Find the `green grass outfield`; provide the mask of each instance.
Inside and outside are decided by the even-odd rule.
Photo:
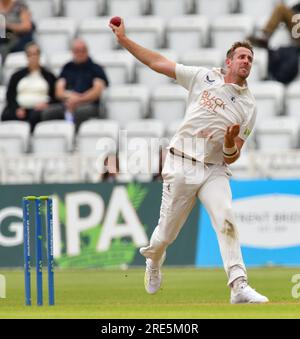
[[[300,318],[300,299],[294,299],[291,294],[293,285],[291,281],[292,275],[300,273],[300,268],[272,268],[248,269],[250,284],[260,292],[268,296],[271,302],[265,305],[229,305],[229,290],[226,285],[226,278],[223,270],[209,270],[189,268],[163,268],[164,278],[163,289],[155,295],[149,295],[145,293],[143,283],[144,270],[140,269],[118,270],[70,270],[57,271],[55,277],[56,305],[51,307],[47,306],[40,307],[34,306],[28,307],[24,306],[23,271],[0,271],[6,277],[7,291],[7,299],[0,299],[0,318],[159,318]],[[47,292],[45,288],[44,293],[44,303],[47,303]],[[33,293],[33,303],[35,303],[35,293]],[[47,281],[45,273],[44,280],[45,286]],[[35,287],[35,279],[31,283]]]

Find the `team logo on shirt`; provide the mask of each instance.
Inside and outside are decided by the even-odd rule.
[[[206,75],[206,79],[205,82],[209,84],[212,84],[216,81],[214,79],[210,79],[208,75]]]
[[[244,136],[247,137],[251,134],[251,130],[248,128],[246,128],[244,132]]]
[[[220,98],[215,96],[211,93],[208,91],[204,91],[201,97],[200,102],[200,106],[214,113],[218,113],[217,110],[217,108],[221,108],[221,109],[225,110],[226,106],[225,102]]]

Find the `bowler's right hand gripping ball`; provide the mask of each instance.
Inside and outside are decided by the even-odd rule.
[[[112,18],[111,17],[110,24],[111,24],[115,26],[119,27],[121,23],[121,17],[117,16],[116,16]]]

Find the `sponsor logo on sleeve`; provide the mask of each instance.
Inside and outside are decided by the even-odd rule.
[[[251,134],[251,130],[248,128],[246,128],[244,132],[244,136],[247,137]]]

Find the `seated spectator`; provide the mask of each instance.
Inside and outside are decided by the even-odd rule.
[[[46,69],[40,65],[40,50],[37,44],[31,42],[26,46],[25,50],[28,61],[28,66],[20,70],[13,74],[9,82],[7,92],[7,105],[4,109],[2,116],[2,120],[19,120],[28,121],[31,125],[31,129],[33,130],[35,126],[41,119],[41,112],[51,103],[55,102],[55,83],[56,79],[54,75]]]
[[[89,56],[86,43],[80,39],[76,39],[72,46],[73,60],[64,66],[56,84],[56,98],[62,103],[49,106],[50,107],[43,112],[43,120],[56,119],[64,119],[74,121],[77,130],[79,129],[80,123],[90,118],[99,117],[99,101],[102,93],[108,84],[108,80],[103,68],[99,65],[95,64]]]
[[[26,4],[23,0],[0,0],[0,14],[4,15],[6,23],[6,39],[0,39],[0,53],[3,61],[8,53],[13,52],[23,51],[27,43],[33,40],[33,34],[34,26],[31,20],[31,15],[29,10]]]
[[[264,48],[268,48],[268,44],[269,40],[278,27],[280,23],[284,23],[287,27],[296,46],[300,47],[300,38],[294,36],[293,27],[296,23],[292,21],[293,16],[300,13],[300,1],[291,7],[289,7],[282,3],[278,4],[274,9],[269,19],[263,29],[259,31],[254,35],[251,36],[247,39],[253,44],[251,45]],[[298,35],[300,34],[300,30],[297,31]]]
[[[116,154],[109,154],[104,161],[104,167],[105,165],[104,172],[103,174],[102,172],[102,181],[109,182],[115,182],[116,178],[119,173],[119,160]]]

